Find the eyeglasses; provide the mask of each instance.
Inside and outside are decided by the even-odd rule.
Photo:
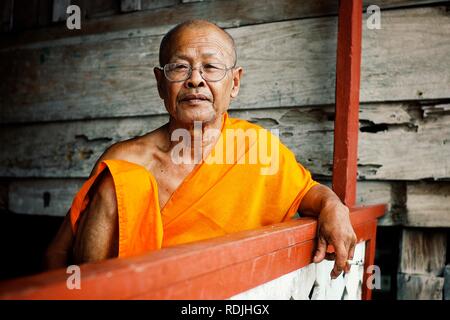
[[[191,77],[193,69],[190,64],[178,63],[171,63],[164,65],[164,67],[158,67],[159,69],[164,71],[165,76],[169,81],[174,82],[180,82],[185,81]],[[228,67],[224,64],[220,63],[208,63],[200,66],[200,74],[202,78],[206,81],[211,82],[216,82],[222,80],[225,76],[227,71],[234,68],[236,66]]]

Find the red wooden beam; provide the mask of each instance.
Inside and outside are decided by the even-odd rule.
[[[343,202],[348,206],[354,206],[356,197],[357,163],[357,154],[359,123],[359,101],[360,79],[361,51],[362,19],[362,0],[340,0],[339,5],[338,34],[337,53],[336,80],[336,108],[334,140],[333,179],[332,181],[333,189]]]
[[[66,286],[66,281],[69,275],[62,269],[41,274],[7,281],[0,283],[0,299],[183,299],[224,299],[257,286],[312,263],[316,241],[317,221],[310,217],[269,226],[259,229],[240,232],[204,241],[167,248],[137,257],[107,260],[99,263],[81,265],[81,290],[69,290]],[[385,213],[385,204],[367,207],[351,208],[350,217],[359,241],[375,241],[376,231],[376,219]],[[370,245],[371,253],[366,253],[366,258],[373,259],[375,246]],[[366,265],[373,264],[373,260],[367,260]]]

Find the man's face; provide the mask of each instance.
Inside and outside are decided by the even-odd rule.
[[[200,66],[210,63],[222,63],[229,68],[234,64],[233,48],[224,34],[208,25],[203,28],[186,28],[178,32],[173,38],[167,51],[166,63],[179,63],[188,64],[193,68],[191,77],[184,81],[178,82],[171,82],[164,77],[164,72],[155,68],[155,74],[158,84],[159,95],[164,101],[165,106],[170,115],[178,122],[189,125],[195,121],[212,122],[222,115],[229,108],[230,100],[238,95],[242,68],[229,69],[222,80],[215,82],[205,81],[200,74]],[[189,100],[188,95],[199,94],[206,96],[206,100]]]

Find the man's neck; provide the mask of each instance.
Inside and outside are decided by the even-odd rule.
[[[222,125],[223,127],[224,115],[223,112],[213,120],[209,122],[196,121],[192,123],[182,123],[171,117],[167,126],[167,145],[169,147],[166,152],[172,152],[176,146],[182,143],[183,147],[186,152],[183,156],[183,158],[188,158],[184,161],[192,161],[199,160],[202,156],[204,160],[212,150],[220,136]],[[182,139],[179,135],[182,134]],[[179,149],[182,146],[178,146]]]

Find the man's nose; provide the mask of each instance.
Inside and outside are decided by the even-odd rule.
[[[191,75],[185,82],[188,88],[193,88],[198,87],[205,86],[205,80],[202,78],[200,68],[196,68],[192,70]]]

